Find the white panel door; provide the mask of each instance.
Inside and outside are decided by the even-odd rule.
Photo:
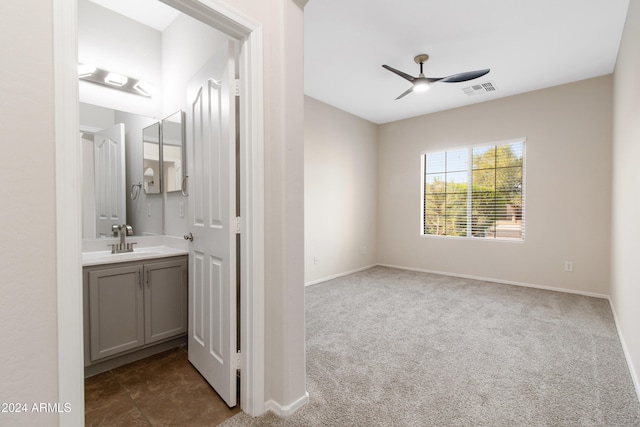
[[[124,124],[118,124],[102,130],[94,134],[94,158],[96,217],[96,237],[110,237],[112,233],[111,228],[113,224],[126,224],[125,156],[125,131]]]
[[[190,81],[188,88],[187,134],[189,185],[189,227],[193,237],[190,247],[189,284],[189,360],[229,406],[236,406],[236,338],[237,334],[236,313],[236,260],[235,211],[236,190],[235,175],[235,94],[231,89],[235,86],[235,64],[232,46],[227,43]]]

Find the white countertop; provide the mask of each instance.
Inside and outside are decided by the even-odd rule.
[[[178,249],[164,246],[157,246],[151,247],[135,248],[133,252],[125,252],[112,254],[111,251],[104,251],[84,252],[82,255],[82,262],[83,266],[91,266],[141,260],[163,258],[172,256],[187,255],[189,250]]]
[[[95,239],[83,241],[82,266],[91,266],[149,259],[155,259],[188,254],[188,242],[183,239],[167,236],[155,236],[151,237],[141,236],[133,236],[126,239],[127,243],[136,242],[133,252],[127,252],[112,254],[109,246],[120,241],[117,239]]]

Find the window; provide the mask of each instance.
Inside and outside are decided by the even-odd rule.
[[[525,140],[518,140],[504,143],[423,154],[423,235],[454,236],[497,239],[524,239],[524,168]]]

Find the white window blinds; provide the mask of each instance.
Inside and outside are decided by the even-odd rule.
[[[456,236],[482,238],[524,239],[524,164],[525,144],[522,140],[505,143],[424,154],[423,231],[424,235]]]

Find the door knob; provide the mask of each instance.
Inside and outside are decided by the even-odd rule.
[[[183,236],[185,240],[188,240],[193,241],[194,237],[192,233],[190,231],[189,234]]]

